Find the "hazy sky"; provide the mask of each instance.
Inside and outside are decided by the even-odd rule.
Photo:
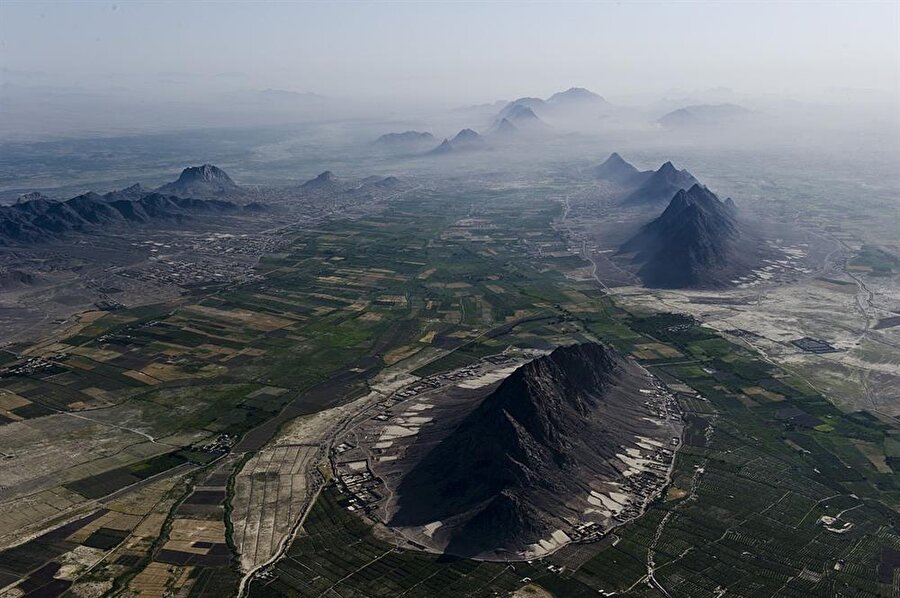
[[[45,2],[0,0],[0,63],[5,81],[134,87],[158,79],[175,90],[225,88],[277,88],[344,96],[401,95],[477,102],[523,95],[544,95],[576,84],[607,95],[727,86],[742,92],[769,92],[808,96],[836,86],[900,92],[900,2],[858,2],[578,3],[405,3],[127,2]]]

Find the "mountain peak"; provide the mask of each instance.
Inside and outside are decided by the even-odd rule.
[[[638,205],[655,204],[671,200],[679,190],[688,189],[699,182],[688,170],[678,170],[671,161],[667,161],[656,171],[651,174],[643,184],[626,197],[622,202],[627,205]]]
[[[564,91],[553,94],[547,101],[550,103],[565,103],[598,104],[602,104],[606,103],[603,97],[584,88],[578,87],[572,87]]]
[[[612,182],[623,187],[632,188],[653,173],[647,172],[642,172],[622,158],[619,154],[614,152],[599,166],[594,169],[594,175],[596,178]]]
[[[496,133],[515,133],[519,129],[506,118],[503,118],[496,126]]]
[[[179,177],[178,181],[183,183],[199,181],[210,183],[220,183],[233,186],[234,182],[223,170],[211,164],[205,164],[201,166],[189,167],[184,169]]]
[[[464,128],[458,132],[456,136],[453,138],[453,142],[464,142],[473,141],[481,138],[481,136],[475,131],[469,128]]]
[[[735,277],[735,272],[747,270],[748,258],[736,251],[736,243],[740,234],[733,210],[706,187],[695,183],[690,188],[677,191],[662,214],[643,228],[620,248],[620,253],[634,253],[634,262],[641,265],[637,273],[648,287],[679,288],[723,286]]]
[[[307,190],[316,190],[329,189],[338,185],[338,180],[331,170],[327,170],[322,172],[315,177],[307,181],[301,185],[301,188]]]
[[[19,204],[28,202],[37,201],[53,201],[52,199],[45,195],[37,191],[31,191],[18,196],[15,203]]]
[[[200,196],[221,195],[241,190],[225,171],[211,164],[204,164],[200,166],[187,167],[183,170],[177,180],[159,187],[154,191],[166,195],[189,196],[195,195]]]
[[[647,386],[647,374],[608,347],[593,342],[560,347],[519,367],[462,419],[403,476],[393,495],[397,510],[387,517],[389,526],[412,529],[438,520],[444,523],[430,539],[446,553],[463,556],[495,554],[505,551],[524,553],[559,528],[569,526],[563,520],[576,509],[590,509],[585,483],[619,482],[623,475],[614,462],[623,447],[636,446],[637,436],[664,438],[669,433],[652,422],[646,397],[637,390]]]

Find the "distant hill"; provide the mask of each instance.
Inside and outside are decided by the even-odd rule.
[[[211,164],[205,164],[200,166],[185,168],[176,181],[163,185],[154,191],[164,195],[176,195],[184,197],[200,197],[221,196],[240,191],[240,187],[237,186],[225,171]]]
[[[644,180],[636,189],[624,198],[623,205],[649,205],[658,204],[669,201],[677,191],[689,188],[699,182],[686,170],[678,170],[669,160]]]
[[[483,137],[474,130],[466,128],[458,132],[456,136],[451,139],[444,139],[440,145],[428,152],[433,155],[439,155],[457,152],[477,150],[484,149],[487,145]]]
[[[653,175],[653,171],[640,171],[635,167],[623,159],[619,154],[614,152],[600,165],[594,169],[593,173],[595,178],[608,181],[625,188],[632,188],[640,185]]]
[[[201,215],[223,215],[240,213],[244,209],[231,202],[220,200],[205,200],[148,192],[138,195],[134,186],[120,191],[109,193],[103,196],[91,192],[80,195],[65,201],[57,201],[39,198],[0,208],[0,245],[41,243],[51,241],[73,232],[84,232],[115,227],[129,227],[157,222],[178,222]]]
[[[504,117],[512,123],[518,125],[539,124],[543,124],[539,117],[534,112],[532,109],[524,105],[518,104],[514,104]]]
[[[739,249],[743,236],[735,216],[736,208],[730,200],[723,202],[713,193],[698,183],[685,190],[678,190],[661,216],[643,227],[636,235],[620,247],[619,254],[633,254],[633,262],[641,267],[637,273],[646,286],[661,288],[709,288],[728,286],[731,281],[749,272],[753,266],[753,249]]]
[[[493,134],[503,137],[510,137],[515,135],[521,131],[507,119],[503,118],[495,126],[492,131]]]
[[[674,128],[712,126],[737,121],[752,113],[748,110],[735,104],[718,104],[712,105],[704,104],[688,106],[669,112],[658,120],[659,124],[667,128]]]
[[[324,171],[315,177],[301,184],[297,188],[302,194],[312,197],[319,197],[333,199],[345,198],[349,195],[360,196],[368,194],[373,196],[383,196],[385,192],[398,191],[407,189],[411,186],[406,181],[394,176],[383,177],[379,176],[372,176],[359,180],[348,180],[337,176],[331,171]]]
[[[556,93],[546,100],[548,104],[562,106],[594,106],[599,107],[608,105],[608,102],[601,96],[584,88],[572,87],[565,91]]]
[[[324,171],[315,177],[303,183],[300,188],[305,191],[324,191],[337,189],[342,184],[331,171]]]
[[[508,118],[512,112],[519,110],[521,108],[526,108],[535,114],[545,106],[545,101],[539,98],[527,97],[523,97],[506,103],[496,116],[495,122],[498,122],[504,118]]]
[[[151,192],[144,188],[138,183],[137,183],[129,187],[119,190],[110,192],[103,195],[104,200],[108,201],[125,200],[137,200]]]
[[[565,518],[589,508],[591,485],[621,480],[623,469],[616,455],[636,445],[639,436],[660,438],[661,430],[648,416],[646,396],[639,391],[649,385],[645,374],[614,351],[597,343],[562,347],[517,369],[465,417],[402,478],[396,490],[398,508],[387,524],[398,527],[413,527],[442,522],[432,537],[452,555],[468,556],[522,553],[565,526]]]
[[[519,139],[523,137],[532,137],[536,134],[542,134],[549,130],[548,125],[537,116],[532,109],[524,105],[516,104],[506,111],[506,116],[497,121],[490,130],[491,134],[505,140]]]
[[[414,150],[432,146],[435,141],[434,137],[431,133],[415,131],[412,130],[399,133],[388,133],[380,136],[374,143],[376,146],[387,149]]]
[[[516,120],[518,115],[528,115],[524,112],[525,108],[539,121],[543,124],[548,124],[542,119],[547,118],[561,118],[568,121],[581,118],[591,118],[599,114],[599,110],[609,106],[605,99],[599,95],[586,89],[573,87],[567,90],[555,93],[546,100],[534,97],[522,97],[507,103],[496,115],[493,122],[495,127],[505,118],[518,127],[523,128]]]

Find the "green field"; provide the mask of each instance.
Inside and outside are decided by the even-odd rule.
[[[253,595],[350,596],[488,596],[508,594],[528,577],[558,597],[597,596],[599,591],[658,596],[646,583],[648,557],[652,552],[656,579],[673,596],[772,596],[887,596],[896,591],[900,484],[894,471],[900,452],[896,427],[866,414],[843,414],[805,384],[683,315],[632,313],[574,274],[586,264],[576,257],[552,257],[567,249],[565,239],[551,225],[560,212],[553,186],[523,190],[421,192],[395,202],[379,214],[331,222],[297,233],[288,249],[259,263],[260,280],[158,305],[108,314],[46,350],[54,355],[55,370],[0,378],[0,388],[30,401],[12,412],[23,418],[43,417],[55,409],[128,415],[127,423],[156,438],[178,435],[165,454],[150,459],[135,454],[133,461],[67,483],[64,488],[92,500],[188,463],[206,464],[203,445],[223,433],[241,438],[240,450],[253,451],[277,430],[278,418],[315,412],[358,395],[381,369],[427,350],[433,359],[416,364],[418,376],[460,367],[510,347],[541,348],[599,339],[628,354],[640,345],[662,344],[685,357],[647,360],[643,364],[667,382],[687,384],[703,396],[681,396],[687,418],[686,445],[678,454],[673,486],[686,494],[654,505],[646,515],[598,544],[570,546],[534,564],[503,565],[444,559],[390,545],[372,535],[369,524],[346,510],[336,489],[324,490],[298,537],[274,571],[274,578],[251,584]],[[222,596],[234,590],[234,578],[199,566],[190,573],[192,594]],[[45,542],[17,550],[15,575],[58,557],[59,546]],[[96,548],[112,545],[121,535],[103,530],[85,541]],[[843,513],[844,533],[829,532],[818,519]],[[145,546],[148,563],[158,547]]]

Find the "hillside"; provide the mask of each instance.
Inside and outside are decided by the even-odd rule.
[[[225,171],[211,164],[205,164],[201,166],[185,168],[176,181],[161,186],[154,191],[164,195],[176,195],[186,197],[198,197],[221,196],[240,191],[240,189]]]
[[[678,170],[669,160],[644,180],[635,190],[623,199],[623,205],[652,205],[667,202],[680,190],[687,189],[699,183],[688,170]]]
[[[752,270],[753,251],[739,250],[740,241],[751,241],[749,235],[743,234],[735,216],[736,211],[732,202],[723,202],[705,187],[695,184],[688,190],[679,190],[661,215],[643,228],[620,248],[619,254],[633,254],[633,263],[639,266],[638,274],[646,286],[665,288],[699,288],[727,286],[732,280]]]
[[[496,555],[507,551],[525,553],[559,530],[568,527],[565,517],[578,517],[589,506],[592,488],[620,479],[625,468],[617,455],[626,447],[636,446],[637,436],[660,436],[660,427],[650,419],[641,390],[651,385],[645,373],[611,350],[597,343],[562,347],[517,369],[492,392],[406,475],[397,488],[398,508],[388,524],[396,527],[419,526],[442,522],[433,538],[452,555]]]
[[[134,186],[125,190],[110,193],[103,196],[93,193],[86,193],[65,201],[57,201],[40,198],[29,201],[21,201],[11,206],[0,207],[0,245],[21,243],[28,244],[52,241],[72,232],[82,232],[120,226],[128,227],[166,221],[179,221],[202,214],[215,215],[239,213],[243,208],[230,202],[219,200],[202,200],[147,192],[137,197]]]

